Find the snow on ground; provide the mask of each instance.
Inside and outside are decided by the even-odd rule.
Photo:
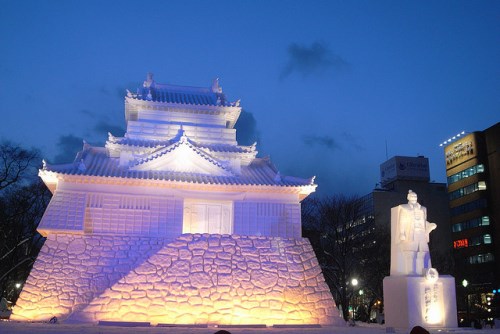
[[[88,334],[154,334],[158,333],[171,334],[212,334],[223,328],[211,327],[205,328],[161,327],[133,327],[103,326],[84,324],[72,324],[24,323],[9,321],[0,321],[0,333],[5,334],[71,334],[75,333]],[[385,326],[374,324],[366,324],[362,323],[352,327],[335,327],[327,326],[319,328],[224,328],[232,334],[260,334],[262,333],[281,334],[362,334],[376,333],[382,334],[387,332]],[[500,328],[492,329],[475,330],[470,328],[456,328],[458,329],[438,330],[429,331],[434,334],[446,333],[461,334],[500,334]],[[397,330],[395,334],[404,334],[408,332]]]

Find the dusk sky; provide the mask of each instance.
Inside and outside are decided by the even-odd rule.
[[[124,135],[124,89],[136,90],[151,71],[158,83],[206,87],[217,77],[228,98],[233,101],[240,99],[246,115],[238,126],[243,144],[250,144],[257,138],[259,156],[269,156],[282,174],[304,177],[317,176],[318,194],[368,194],[379,180],[379,165],[391,156],[427,156],[430,160],[431,180],[445,183],[445,163],[440,142],[462,131],[484,130],[500,120],[500,1],[145,1],[74,1],[66,0],[22,1],[0,0],[0,137],[27,147],[38,147],[48,162],[71,162],[85,140],[93,145],[104,145],[108,131],[118,136]]]

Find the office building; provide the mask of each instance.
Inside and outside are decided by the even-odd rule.
[[[455,262],[455,274],[458,288],[463,300],[462,311],[470,317],[488,318],[493,316],[495,312],[493,300],[497,298],[500,287],[500,247],[498,243],[500,236],[500,122],[483,131],[478,131],[467,134],[463,133],[448,143],[444,148],[453,244],[453,254]]]

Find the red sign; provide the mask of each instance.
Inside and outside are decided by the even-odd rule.
[[[468,239],[460,239],[453,242],[453,247],[456,249],[461,248],[468,247]]]

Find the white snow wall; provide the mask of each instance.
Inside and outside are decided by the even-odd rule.
[[[140,194],[110,194],[106,193],[57,190],[53,196],[38,228],[44,234],[49,234],[53,231],[66,232],[73,231],[78,233],[115,234],[151,237],[175,238],[183,232],[183,218],[184,198],[172,196],[151,196]],[[301,220],[300,203],[286,202],[272,202],[268,200],[234,200],[232,212],[232,230],[234,234],[296,238],[301,238]]]
[[[276,237],[198,234],[184,234],[174,240],[161,238],[68,234],[49,234],[13,311],[12,320],[29,321],[46,321],[55,315],[61,320],[91,322],[102,320],[115,321],[144,321],[153,323],[182,324],[338,324],[343,323],[323,276],[314,252],[307,238],[287,239]]]

